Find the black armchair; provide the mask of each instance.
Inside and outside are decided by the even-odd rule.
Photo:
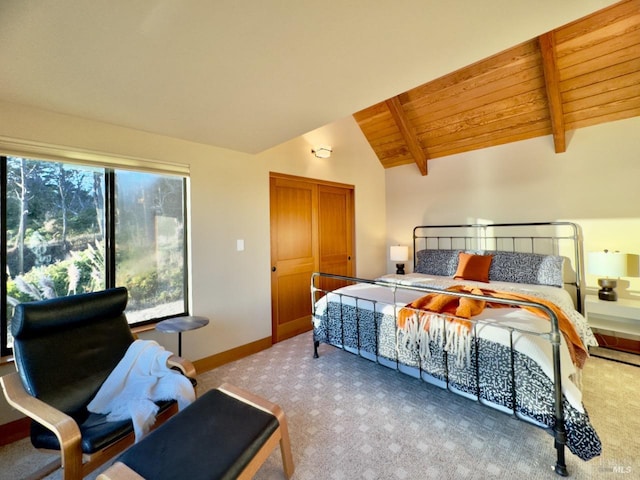
[[[32,419],[31,442],[37,449],[60,450],[61,459],[41,473],[45,474],[62,465],[64,480],[81,478],[134,443],[133,425],[131,421],[107,422],[105,416],[89,412],[86,407],[110,373],[122,358],[134,339],[124,313],[128,298],[127,290],[121,287],[103,291],[20,304],[16,307],[11,327],[14,340],[14,355],[17,372],[5,376],[0,379],[8,403]],[[169,366],[178,368],[190,378],[195,378],[195,369],[191,363],[173,355],[169,360]],[[177,412],[176,402],[162,402],[156,421],[157,426]]]

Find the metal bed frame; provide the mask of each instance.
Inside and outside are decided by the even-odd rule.
[[[576,223],[560,221],[552,222],[442,225],[426,225],[413,227],[413,248],[414,266],[417,261],[417,252],[422,249],[437,249],[446,248],[450,249],[524,252],[563,256],[568,259],[573,270],[573,278],[565,282],[565,287],[572,295],[577,310],[582,313],[582,305],[581,288],[583,280],[583,260],[581,229]]]
[[[413,229],[414,265],[417,261],[417,251],[424,248],[475,250],[495,250],[562,255],[569,258],[575,272],[575,278],[567,282],[567,286],[574,288],[576,309],[581,312],[581,295],[582,259],[580,230],[577,224],[567,222],[546,222],[519,224],[483,224],[418,226]],[[567,439],[564,416],[560,352],[561,334],[557,316],[545,305],[533,302],[491,298],[491,302],[530,307],[542,310],[550,318],[550,331],[536,334],[547,339],[552,348],[555,424],[553,428],[541,427],[552,432],[557,455],[554,470],[560,476],[568,476],[565,458],[565,450]],[[397,290],[412,290],[425,294],[436,293],[481,300],[487,300],[486,296],[455,292],[448,292],[438,289],[405,285],[317,272],[313,274],[311,280],[311,296],[314,319],[316,315],[316,302],[331,290],[322,289],[318,284],[340,285],[362,283],[381,286],[391,289],[393,293],[393,304],[397,305],[396,296]],[[499,327],[509,332],[511,363],[511,394],[513,402],[512,416],[520,420],[531,422],[517,411],[516,399],[515,358],[513,343],[513,334],[521,331],[531,336],[532,332],[511,327]],[[475,400],[481,404],[486,405],[479,393],[480,373],[478,362],[479,340],[476,334],[478,325],[486,322],[472,319],[476,364],[475,377],[477,389]],[[447,354],[443,351],[446,389],[458,393],[450,387]],[[378,323],[374,321],[375,335],[376,362],[379,364]],[[361,352],[359,314],[357,321],[357,353],[366,358]],[[356,353],[345,347],[344,321],[341,317],[342,339],[340,349]],[[316,339],[314,331],[314,357],[318,358],[318,349],[320,341]],[[340,305],[344,296],[355,299],[357,307],[357,297],[340,293]],[[421,362],[418,368],[420,378],[424,381]],[[400,370],[400,363],[396,356],[396,370]],[[522,229],[529,230],[527,234],[521,233]],[[397,314],[394,314],[396,325],[397,332]],[[375,300],[374,305],[374,319],[376,311]]]

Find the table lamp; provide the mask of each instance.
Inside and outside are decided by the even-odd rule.
[[[590,274],[604,276],[598,279],[598,284],[601,288],[598,292],[598,298],[602,300],[613,301],[617,301],[617,294],[615,290],[617,283],[617,279],[627,275],[627,255],[619,252],[611,252],[606,250],[599,252],[590,252],[588,255],[588,270]]]
[[[408,246],[396,245],[398,246],[391,246],[390,251],[390,261],[400,262],[396,264],[396,273],[401,275],[405,274],[404,267],[404,263],[400,263],[408,261]]]

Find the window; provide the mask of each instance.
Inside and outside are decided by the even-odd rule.
[[[2,355],[9,354],[11,346],[10,323],[14,307],[17,303],[94,291],[116,286],[126,286],[129,292],[127,316],[131,324],[141,324],[187,312],[187,264],[185,210],[186,178],[179,176],[86,166],[20,157],[2,157],[2,230],[5,238],[2,244],[2,267],[6,272],[2,298]]]

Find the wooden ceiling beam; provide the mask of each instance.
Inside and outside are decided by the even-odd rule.
[[[406,144],[409,151],[423,176],[427,175],[427,158],[413,129],[403,109],[398,96],[386,100],[386,104]]]
[[[566,151],[566,132],[565,128],[563,107],[560,88],[559,72],[557,64],[555,33],[552,31],[538,37],[542,61],[550,116],[555,149],[555,153],[562,153]]]
[[[500,53],[400,94],[395,98],[384,100],[353,115],[384,169],[415,163],[425,175],[429,160],[531,138],[553,135],[554,151],[560,154],[568,149],[569,132],[576,129],[640,115],[640,19],[639,0],[626,0],[545,34],[533,38]]]

